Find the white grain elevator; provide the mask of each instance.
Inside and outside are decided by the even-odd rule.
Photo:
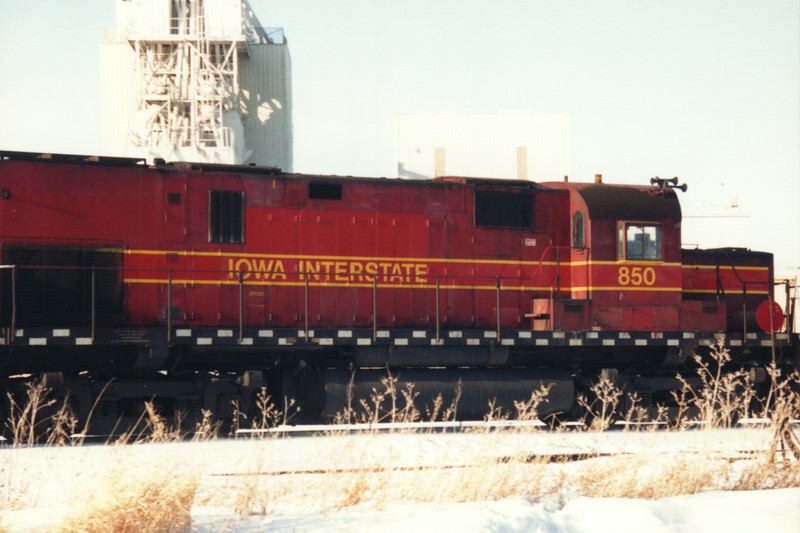
[[[108,32],[103,49],[103,74],[105,153],[111,155],[211,163],[272,165],[291,172],[293,158],[292,141],[291,64],[287,41],[281,28],[263,28],[246,0],[116,0],[116,30]]]

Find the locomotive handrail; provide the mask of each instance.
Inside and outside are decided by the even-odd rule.
[[[373,331],[372,332],[373,342],[377,340],[377,276],[373,280],[372,296],[373,296],[372,300],[373,305],[372,322]],[[308,283],[308,276],[305,275],[306,283]]]
[[[12,301],[12,309],[11,326],[11,330],[9,334],[9,343],[13,343],[14,338],[16,333],[16,315],[17,311],[16,290],[16,267],[12,266],[11,269]]]
[[[11,305],[12,305],[11,316],[10,329],[7,333],[6,338],[6,342],[11,345],[13,342],[16,330],[16,265],[0,265],[0,269],[9,269],[11,273],[11,296],[12,300]]]
[[[541,272],[543,264],[548,253],[549,253],[553,250],[557,250],[557,252],[562,249],[570,250],[573,249],[569,246],[559,245],[547,245],[540,255],[540,258],[535,267],[535,272]],[[557,257],[558,260],[558,254]]]
[[[734,263],[729,255],[725,254],[723,256],[727,261],[729,267],[742,287],[742,338],[743,346],[747,346],[748,331],[747,320],[747,305],[748,285],[758,285],[770,287],[775,287],[775,281],[748,281],[743,279]],[[715,271],[716,275],[717,295],[717,299],[726,294],[724,286],[722,282],[720,269],[721,265],[718,257]],[[774,358],[774,328],[772,322],[772,314],[770,311],[770,333],[772,340],[773,360]],[[772,290],[770,289],[768,295],[769,304],[771,309],[773,301]],[[787,326],[787,332],[790,332],[791,326]]]
[[[425,287],[433,291],[434,308],[436,311],[431,319],[432,325],[440,334],[441,330],[440,306],[441,302],[441,291],[449,289],[448,285],[458,285],[458,279],[465,279],[491,281],[495,291],[496,309],[494,320],[497,330],[502,323],[502,290],[514,290],[518,287],[507,288],[506,281],[527,281],[531,276],[470,276],[450,274],[446,276],[450,281],[444,285],[441,274],[434,277],[432,286]],[[11,270],[15,268],[65,270],[91,270],[90,325],[94,339],[98,319],[97,278],[97,271],[120,271],[112,267],[89,267],[50,265],[46,266],[38,265],[0,265],[0,268]],[[165,278],[167,305],[164,317],[167,323],[168,342],[172,340],[174,283],[173,284],[174,269],[142,268],[137,267],[127,271],[144,272],[166,272]],[[328,281],[313,282],[307,273],[297,272],[281,272],[281,274],[301,280],[305,290],[303,308],[304,322],[303,326],[306,334],[310,331],[310,291],[312,286],[319,287],[336,286]],[[537,263],[537,269],[541,271],[547,253],[556,253],[555,274],[549,291],[551,299],[560,297],[561,259],[561,246],[550,246]],[[232,282],[239,286],[239,330],[241,334],[247,321],[244,293],[244,286],[249,284],[246,271],[236,271],[236,279]],[[742,275],[731,265],[732,270],[742,287],[741,293],[744,300],[751,292],[751,287],[756,286],[778,285],[776,282],[743,279]],[[379,284],[376,278],[370,285],[373,291],[372,314],[372,328],[377,337],[378,319],[378,298],[377,291],[389,286]],[[187,269],[180,271],[186,274],[231,273],[224,269]],[[743,301],[742,310],[746,316],[749,304]],[[746,337],[749,324],[743,323],[743,331]],[[18,314],[16,308],[11,317],[15,322]],[[272,271],[263,271],[263,276],[271,275]],[[791,314],[789,309],[785,315],[788,319]]]
[[[435,337],[436,344],[439,344],[440,340],[440,315],[439,311],[440,307],[440,279],[438,275],[436,278],[435,307],[436,311],[435,330],[436,330]]]
[[[373,275],[370,285],[372,292],[372,321],[373,339],[377,339],[378,329],[381,323],[379,312],[378,290],[392,287],[416,289],[421,288],[429,295],[418,302],[434,311],[427,315],[428,324],[435,329],[437,344],[441,336],[443,319],[442,290],[466,290],[479,291],[494,290],[495,309],[494,316],[479,311],[477,316],[494,325],[497,341],[501,340],[503,321],[502,307],[503,301],[502,291],[537,290],[524,288],[531,275],[529,270],[526,275],[461,275],[451,274],[430,276],[428,282],[422,285],[408,284],[395,285],[382,283]],[[174,343],[176,280],[176,271],[172,268],[40,265],[0,265],[0,268],[12,270],[12,283],[11,336],[15,330],[19,316],[17,297],[17,268],[36,270],[80,270],[89,273],[85,280],[89,294],[84,308],[89,316],[86,325],[90,328],[92,343],[96,342],[97,328],[101,308],[102,296],[98,278],[99,272],[114,272],[118,274],[120,283],[126,285],[143,280],[147,283],[161,284],[166,305],[164,315],[167,345]],[[238,308],[235,317],[229,315],[228,321],[238,320],[238,335],[241,343],[247,322],[248,308],[245,285],[258,284],[269,278],[272,272],[258,272],[263,278],[248,280],[248,271],[232,271],[225,269],[190,269],[177,270],[178,277],[185,282],[193,278],[213,280],[220,285],[238,285]],[[326,278],[315,282],[307,272],[281,272],[279,273],[288,277],[290,286],[303,287],[304,297],[301,322],[306,339],[310,338],[311,318],[311,287],[338,287],[342,285]],[[561,263],[559,247],[549,246],[549,253],[556,253],[556,276],[550,288],[558,289]],[[270,286],[268,281],[264,281],[269,293],[282,290],[280,286]],[[365,284],[349,281],[345,284],[364,289]],[[540,268],[545,258],[544,254],[538,264]],[[460,280],[468,280],[466,286]]]
[[[96,337],[96,272],[96,267],[93,266],[91,272],[91,341],[93,345]]]
[[[530,278],[526,276],[469,276],[447,275],[456,289],[459,279],[484,280],[493,280],[496,308],[494,319],[497,338],[500,340],[502,328],[502,291],[507,290],[503,281],[508,280],[524,281]],[[313,283],[308,273],[280,271],[280,274],[292,278],[297,278],[297,286],[303,286],[303,332],[306,339],[310,338],[310,290],[312,286],[323,288],[327,287],[336,288],[336,284],[325,281]],[[232,283],[238,286],[238,314],[239,338],[243,338],[244,327],[247,320],[244,293],[244,286],[249,284],[246,271],[230,271],[226,269],[188,269],[181,271],[185,274],[194,273],[223,273],[229,276],[235,273],[236,279]],[[441,337],[441,290],[449,288],[442,286],[441,276],[437,274],[433,286],[424,286],[433,291],[434,307],[435,311],[431,320],[435,329],[437,342]],[[378,284],[378,278],[374,277],[370,285],[372,292],[372,312],[371,322],[373,333],[373,340],[377,340],[377,332],[379,324],[378,309],[378,290],[390,286]],[[173,292],[173,269],[168,269],[167,274],[167,305],[169,309],[166,315],[168,334],[168,341],[171,341],[172,319],[171,313]],[[128,271],[145,272],[163,272],[165,269],[153,268],[133,268]],[[278,273],[267,270],[259,273],[266,277]],[[364,288],[364,284],[353,284],[354,288]],[[223,279],[217,283],[226,283]],[[280,287],[271,287],[271,291]]]
[[[501,339],[501,302],[500,298],[501,288],[501,279],[499,275],[496,278],[496,334],[498,343]],[[437,311],[438,314],[438,308]]]
[[[787,320],[787,331],[790,335],[794,333],[794,325],[796,314],[795,312],[798,294],[798,282],[800,282],[800,277],[795,277],[794,291],[792,293],[791,281],[787,279],[783,281],[785,285],[786,302],[787,310],[786,308]]]
[[[240,344],[243,340],[244,322],[245,318],[244,316],[245,312],[244,303],[244,285],[243,272],[239,271],[238,275],[239,289],[239,334],[238,338]],[[305,337],[308,338],[308,327],[307,312],[306,314],[306,332]],[[308,292],[306,287],[306,308],[307,306],[307,294]]]
[[[17,271],[21,269],[30,270],[42,270],[81,271],[89,273],[88,286],[88,322],[82,322],[87,326],[90,332],[90,343],[94,344],[96,338],[98,315],[98,303],[97,272],[102,271],[119,273],[121,269],[112,267],[63,265],[0,265],[0,269],[7,269],[11,271],[11,303],[10,332],[7,339],[8,344],[13,343],[19,319],[18,290]]]
[[[549,245],[545,247],[535,268],[534,272],[542,272],[545,258],[552,250],[555,250],[556,256],[556,274],[550,289],[551,293],[551,298],[557,288],[559,299],[561,295],[560,284],[560,253],[562,249],[571,250],[573,247],[561,245]]]
[[[548,253],[555,249],[556,261],[556,272],[549,291],[549,298],[551,302],[556,298],[561,298],[561,287],[560,283],[561,279],[561,262],[560,257],[561,253],[561,249],[572,250],[572,247],[560,245],[548,245],[543,251],[535,268],[535,272],[543,272],[543,264]],[[554,324],[554,319],[553,314],[555,310],[555,306],[552,306],[549,313],[548,324]]]
[[[172,328],[171,324],[172,306],[172,268],[168,272],[167,302],[167,311],[166,315],[167,327],[167,344],[170,345],[172,338]]]
[[[289,283],[272,285],[267,281],[269,272],[259,272],[265,277],[247,280],[248,271],[236,271],[235,278],[231,279],[234,273],[226,269],[182,269],[177,272],[184,282],[193,278],[210,280],[217,277],[207,275],[211,273],[222,274],[214,282],[221,286],[233,285],[238,287],[238,311],[231,312],[232,297],[227,307],[220,308],[220,323],[234,323],[238,318],[238,335],[240,343],[244,341],[247,323],[255,321],[269,323],[273,320],[270,315],[248,317],[249,309],[246,284],[265,285],[266,292],[263,297],[270,299],[274,291],[304,289],[303,316],[295,316],[303,330],[305,342],[311,342],[311,329],[319,319],[312,319],[312,287],[319,287],[321,300],[326,290],[348,290],[345,285],[352,285],[353,290],[372,290],[372,316],[368,319],[362,316],[358,321],[370,320],[373,341],[377,340],[379,327],[385,322],[379,315],[379,289],[402,288],[421,289],[419,300],[412,298],[413,305],[422,310],[423,315],[414,319],[414,323],[427,323],[435,332],[435,343],[439,343],[448,311],[442,308],[442,290],[470,290],[474,293],[483,292],[482,308],[477,309],[476,320],[488,327],[493,321],[497,342],[502,341],[504,319],[502,311],[503,291],[529,291],[545,290],[546,285],[539,283],[539,289],[525,287],[525,281],[532,279],[529,270],[526,275],[431,275],[424,285],[404,284],[396,285],[379,283],[379,279],[373,275],[370,285],[355,282],[339,283],[333,282],[333,276],[315,282],[307,272],[279,272],[288,278]],[[168,344],[174,343],[174,331],[177,308],[173,308],[176,292],[174,268],[125,268],[46,265],[0,265],[0,269],[9,270],[11,275],[10,292],[10,327],[6,332],[6,343],[11,344],[15,335],[20,311],[18,307],[19,269],[85,270],[90,272],[91,281],[83,286],[90,290],[90,309],[82,308],[90,312],[89,321],[92,343],[96,342],[96,337],[101,300],[98,272],[113,271],[118,272],[120,283],[127,284],[138,282],[136,272],[145,282],[161,284],[166,302],[166,335]],[[555,254],[555,277],[550,287],[550,298],[560,297],[561,255],[561,246],[549,246],[536,265],[541,273],[547,254]],[[741,285],[743,300],[752,292],[751,287],[769,285],[763,281],[745,281],[741,272],[736,272],[736,278]],[[746,315],[749,302],[743,301],[743,335],[746,343],[749,326]],[[488,290],[494,290],[495,309],[494,316],[485,305]],[[791,306],[788,309],[786,331],[793,332]],[[181,320],[191,321],[193,303],[187,302],[187,312]],[[193,281],[189,281],[182,290],[195,286]],[[426,306],[428,310],[427,318],[423,318]],[[465,286],[460,280],[470,280]],[[787,282],[783,282],[787,287],[787,292],[791,292]],[[787,301],[793,300],[789,294]],[[153,276],[157,272],[164,274]]]
[[[787,279],[787,308],[791,310],[790,313],[790,317],[791,319],[789,328],[790,332],[794,333],[794,325],[796,314],[796,306],[798,295],[798,282],[800,282],[800,276],[796,276],[795,279],[794,291],[792,294],[790,288],[790,283]],[[791,300],[789,300],[789,294],[791,294]],[[791,301],[791,304],[788,302]]]

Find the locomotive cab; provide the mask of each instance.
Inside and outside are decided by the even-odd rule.
[[[681,319],[682,288],[681,273],[681,208],[675,191],[671,188],[605,184],[598,175],[594,183],[551,183],[546,185],[569,191],[572,240],[567,259],[559,268],[568,273],[569,284],[548,299],[534,301],[533,330],[604,331],[679,331],[685,327]]]

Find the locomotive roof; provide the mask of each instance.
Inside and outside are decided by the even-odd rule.
[[[627,218],[645,220],[670,218],[677,221],[681,221],[681,211],[677,196],[673,190],[668,189],[663,193],[653,194],[648,187],[587,183],[570,183],[566,186],[573,189],[582,196],[588,208],[590,217],[595,218],[623,216]],[[543,191],[566,188],[560,183],[538,183],[526,180],[453,176],[444,176],[432,179],[409,180],[396,178],[359,177],[313,174],[285,173],[280,168],[269,166],[219,164],[187,162],[166,162],[157,158],[153,167],[204,172],[227,172],[288,178],[391,184],[434,186],[460,185],[470,187],[487,187],[512,188]],[[119,167],[147,167],[146,159],[141,158],[94,156],[13,151],[0,151],[0,159],[59,163],[88,164]]]
[[[394,185],[416,185],[428,187],[437,186],[458,185],[472,187],[490,188],[494,187],[506,189],[511,188],[534,190],[551,190],[550,188],[532,181],[496,178],[484,178],[445,176],[431,179],[413,179],[395,178],[350,176],[294,173],[292,174],[283,174],[284,177],[301,179],[322,180],[328,180],[340,182],[371,183]]]
[[[586,204],[591,218],[615,218],[623,217],[634,220],[654,220],[671,219],[679,222],[682,217],[680,203],[674,190],[669,188],[662,192],[646,186],[616,185],[601,183],[570,183],[569,185],[583,198]]]
[[[514,188],[544,190],[549,189],[535,182],[511,179],[446,176],[433,179],[410,179],[375,177],[360,177],[350,176],[283,172],[280,168],[271,166],[243,165],[190,162],[169,162],[156,158],[152,167],[159,168],[205,172],[226,172],[246,174],[277,176],[289,179],[329,180],[365,183],[399,184],[431,186],[443,186],[454,184],[470,186]],[[0,159],[57,163],[86,164],[120,167],[148,167],[146,159],[142,158],[100,156],[14,151],[0,151]]]
[[[146,161],[142,158],[117,157],[109,156],[94,156],[70,154],[47,153],[35,152],[13,151],[0,151],[0,160],[14,160],[43,162],[84,164],[86,163],[110,166],[131,166],[144,165]]]
[[[126,167],[147,167],[147,162],[145,158],[106,156],[94,156],[70,154],[12,151],[0,151],[0,160],[13,160],[57,163],[90,164],[105,166]],[[278,167],[247,165],[237,165],[189,162],[167,162],[157,157],[154,162],[154,167],[204,171],[221,171],[266,174],[278,174],[282,171]]]

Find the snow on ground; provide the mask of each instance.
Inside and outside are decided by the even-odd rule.
[[[0,531],[47,531],[57,528],[78,507],[97,496],[98,483],[108,472],[128,468],[130,480],[152,468],[196,472],[199,483],[190,513],[193,532],[232,531],[368,531],[561,532],[630,531],[689,532],[698,531],[753,532],[800,532],[800,488],[754,491],[713,491],[654,499],[585,497],[568,488],[554,493],[514,495],[492,499],[447,499],[410,497],[370,499],[370,486],[358,472],[387,466],[417,477],[411,490],[438,490],[436,483],[462,482],[463,477],[433,479],[445,472],[462,472],[480,465],[496,465],[501,458],[552,455],[573,456],[598,455],[594,461],[613,460],[608,454],[646,458],[654,464],[686,455],[722,458],[722,462],[745,463],[752,453],[766,450],[771,442],[771,430],[763,428],[727,430],[699,430],[679,432],[542,432],[339,434],[320,436],[118,446],[96,446],[0,450]],[[344,471],[340,477],[356,473],[352,483],[364,483],[365,500],[349,505],[338,504],[337,496],[350,487],[329,481]],[[592,468],[592,459],[540,467],[574,471]],[[242,505],[242,487],[253,486],[248,496],[264,497],[268,502]],[[267,492],[252,483],[265,479],[276,485]],[[524,462],[505,466],[523,473]],[[492,476],[486,476],[486,484],[497,482]]]
[[[581,497],[570,500],[561,508],[555,503],[536,503],[524,498],[513,498],[497,501],[444,504],[397,503],[384,510],[376,510],[368,505],[325,514],[272,517],[252,517],[242,518],[218,510],[200,508],[193,512],[193,520],[198,532],[228,531],[245,532],[267,531],[278,532],[412,532],[575,533],[604,532],[625,533],[712,532],[739,533],[760,531],[774,533],[796,533],[800,528],[800,488],[769,491],[713,492],[655,500],[598,498],[594,499]]]

